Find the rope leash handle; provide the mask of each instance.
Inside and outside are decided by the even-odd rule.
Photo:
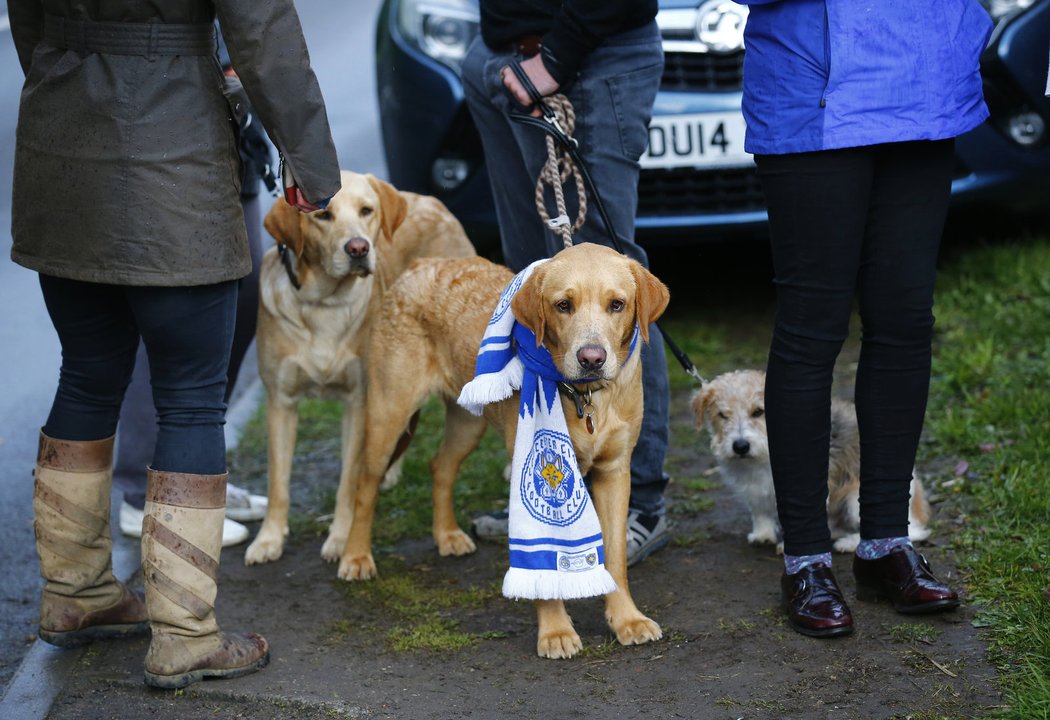
[[[550,230],[561,237],[565,248],[572,247],[574,234],[582,228],[586,218],[586,193],[582,178],[571,158],[557,145],[553,136],[546,133],[545,138],[547,158],[537,178],[534,197],[538,214]],[[510,62],[510,67],[532,101],[532,106],[526,109],[540,108],[545,120],[557,129],[560,135],[571,140],[575,122],[575,113],[571,103],[565,95],[558,94],[547,97],[542,97],[515,57]],[[579,202],[575,221],[570,220],[563,187],[571,178],[575,183]],[[546,194],[547,186],[551,189],[557,214],[552,218],[547,209]]]
[[[523,124],[532,125],[544,131],[548,152],[548,160],[538,179],[536,199],[538,211],[550,228],[562,236],[566,248],[572,246],[571,233],[563,231],[569,222],[564,207],[564,192],[561,186],[568,178],[558,172],[559,183],[555,184],[548,179],[556,175],[548,169],[556,156],[555,141],[561,146],[565,166],[571,166],[576,180],[580,210],[572,232],[581,228],[585,219],[588,191],[597,209],[605,229],[614,247],[620,254],[625,255],[624,250],[592,177],[579,152],[578,142],[571,135],[575,118],[571,102],[563,94],[543,98],[516,58],[511,58],[509,66],[533,102],[542,112],[543,120],[521,112],[509,112],[510,119]],[[686,372],[702,386],[707,385],[706,381],[686,354],[657,321],[656,325],[669,349]],[[548,216],[543,198],[542,186],[546,182],[552,183],[560,217],[552,220]],[[566,118],[571,117],[573,124],[568,131],[562,125],[555,109],[549,106],[547,102],[555,102]]]

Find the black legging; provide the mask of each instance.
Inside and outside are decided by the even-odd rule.
[[[159,427],[159,433],[152,465],[156,470],[200,474],[218,474],[226,471],[223,428],[225,410],[224,395],[237,298],[237,281],[190,287],[135,287],[95,284],[40,275],[43,297],[62,346],[62,361],[58,389],[44,431],[50,437],[67,440],[98,440],[115,434],[122,399],[131,376],[140,335],[148,353]]]
[[[930,370],[936,261],[946,215],[954,159],[953,140],[899,143],[831,151],[756,157],[768,205],[778,308],[768,363],[765,397],[770,456],[786,555],[811,555],[832,550],[826,515],[831,388],[834,363],[847,336],[853,300],[858,301],[862,327],[862,347],[855,389],[861,444],[861,536],[866,539],[907,536],[909,487],[927,401]]]

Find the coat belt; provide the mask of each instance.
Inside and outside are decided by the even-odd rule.
[[[93,53],[123,55],[141,55],[146,57],[184,55],[206,56],[216,54],[215,27],[211,24],[175,24],[156,22],[136,23],[85,21],[47,15],[44,22],[43,40],[56,48],[71,50],[80,53]]]

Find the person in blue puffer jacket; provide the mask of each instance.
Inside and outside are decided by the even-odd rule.
[[[751,7],[745,34],[743,111],[747,125],[745,148],[754,154],[768,207],[777,304],[765,389],[769,451],[785,550],[781,591],[789,622],[797,632],[820,638],[851,633],[853,618],[831,570],[832,544],[826,518],[832,373],[848,331],[853,301],[857,299],[862,325],[862,350],[854,386],[861,442],[860,541],[853,563],[858,599],[889,599],[901,613],[939,612],[959,606],[958,595],[939,581],[908,539],[909,488],[927,400],[931,361],[935,267],[949,199],[954,162],[954,139],[987,119],[978,60],[991,32],[991,20],[977,0],[739,0]]]

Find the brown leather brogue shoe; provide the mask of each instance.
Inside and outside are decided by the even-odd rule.
[[[895,547],[887,556],[873,560],[866,560],[854,557],[853,570],[857,586],[857,595],[860,600],[871,601],[889,600],[897,612],[908,614],[930,613],[948,611],[957,608],[960,603],[957,593],[948,588],[934,576],[925,557],[910,546]]]
[[[800,633],[809,636],[823,638],[847,635],[853,631],[852,616],[829,566],[822,563],[817,563],[805,567],[790,576],[785,572],[781,579],[782,602],[791,627]]]

